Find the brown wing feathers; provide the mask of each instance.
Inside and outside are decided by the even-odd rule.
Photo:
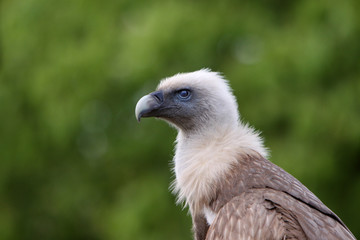
[[[253,190],[243,193],[233,199],[222,208],[208,232],[206,240],[215,240],[226,239],[230,240],[241,239],[306,239],[305,234],[297,222],[296,217],[292,215],[292,213],[281,207],[276,206],[271,200],[264,198],[269,189],[253,189]]]
[[[218,192],[216,198],[211,201],[210,206],[214,212],[219,212],[208,232],[206,240],[229,239],[355,239],[347,228],[339,218],[329,209],[311,192],[295,178],[267,160],[259,156],[246,155],[241,157],[239,162],[226,177],[226,181],[219,182]]]

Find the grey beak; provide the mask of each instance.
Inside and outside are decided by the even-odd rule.
[[[144,96],[137,102],[135,110],[135,115],[136,119],[140,122],[141,117],[149,117],[154,116],[150,113],[155,110],[156,110],[161,106],[164,101],[163,93],[161,91],[157,91]]]

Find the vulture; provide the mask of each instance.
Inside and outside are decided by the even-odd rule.
[[[299,181],[281,168],[267,160],[268,153],[258,132],[240,120],[237,102],[227,81],[221,74],[207,69],[202,69],[198,71],[187,73],[181,73],[162,80],[155,91],[144,96],[136,103],[135,114],[138,121],[142,118],[153,117],[164,120],[177,129],[178,134],[176,138],[175,154],[173,159],[175,179],[172,185],[173,191],[177,196],[178,203],[183,203],[189,207],[193,224],[194,240],[278,239],[356,239],[341,219],[326,206],[309,190]]]

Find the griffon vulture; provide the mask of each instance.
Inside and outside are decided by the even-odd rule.
[[[189,208],[192,216],[194,236],[196,240],[279,239],[356,239],[339,217],[320,201],[317,197],[295,178],[281,168],[267,160],[267,151],[258,132],[240,121],[237,103],[227,82],[220,74],[206,69],[189,73],[182,73],[162,80],[155,91],[141,98],[136,105],[135,113],[138,120],[145,117],[155,117],[165,120],[176,128],[178,132],[174,159],[174,166],[175,178],[173,188],[178,197],[178,202],[184,202]]]

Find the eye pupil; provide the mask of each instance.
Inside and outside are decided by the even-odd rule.
[[[179,93],[180,98],[183,98],[184,99],[189,97],[190,95],[190,91],[188,90],[180,90]]]

